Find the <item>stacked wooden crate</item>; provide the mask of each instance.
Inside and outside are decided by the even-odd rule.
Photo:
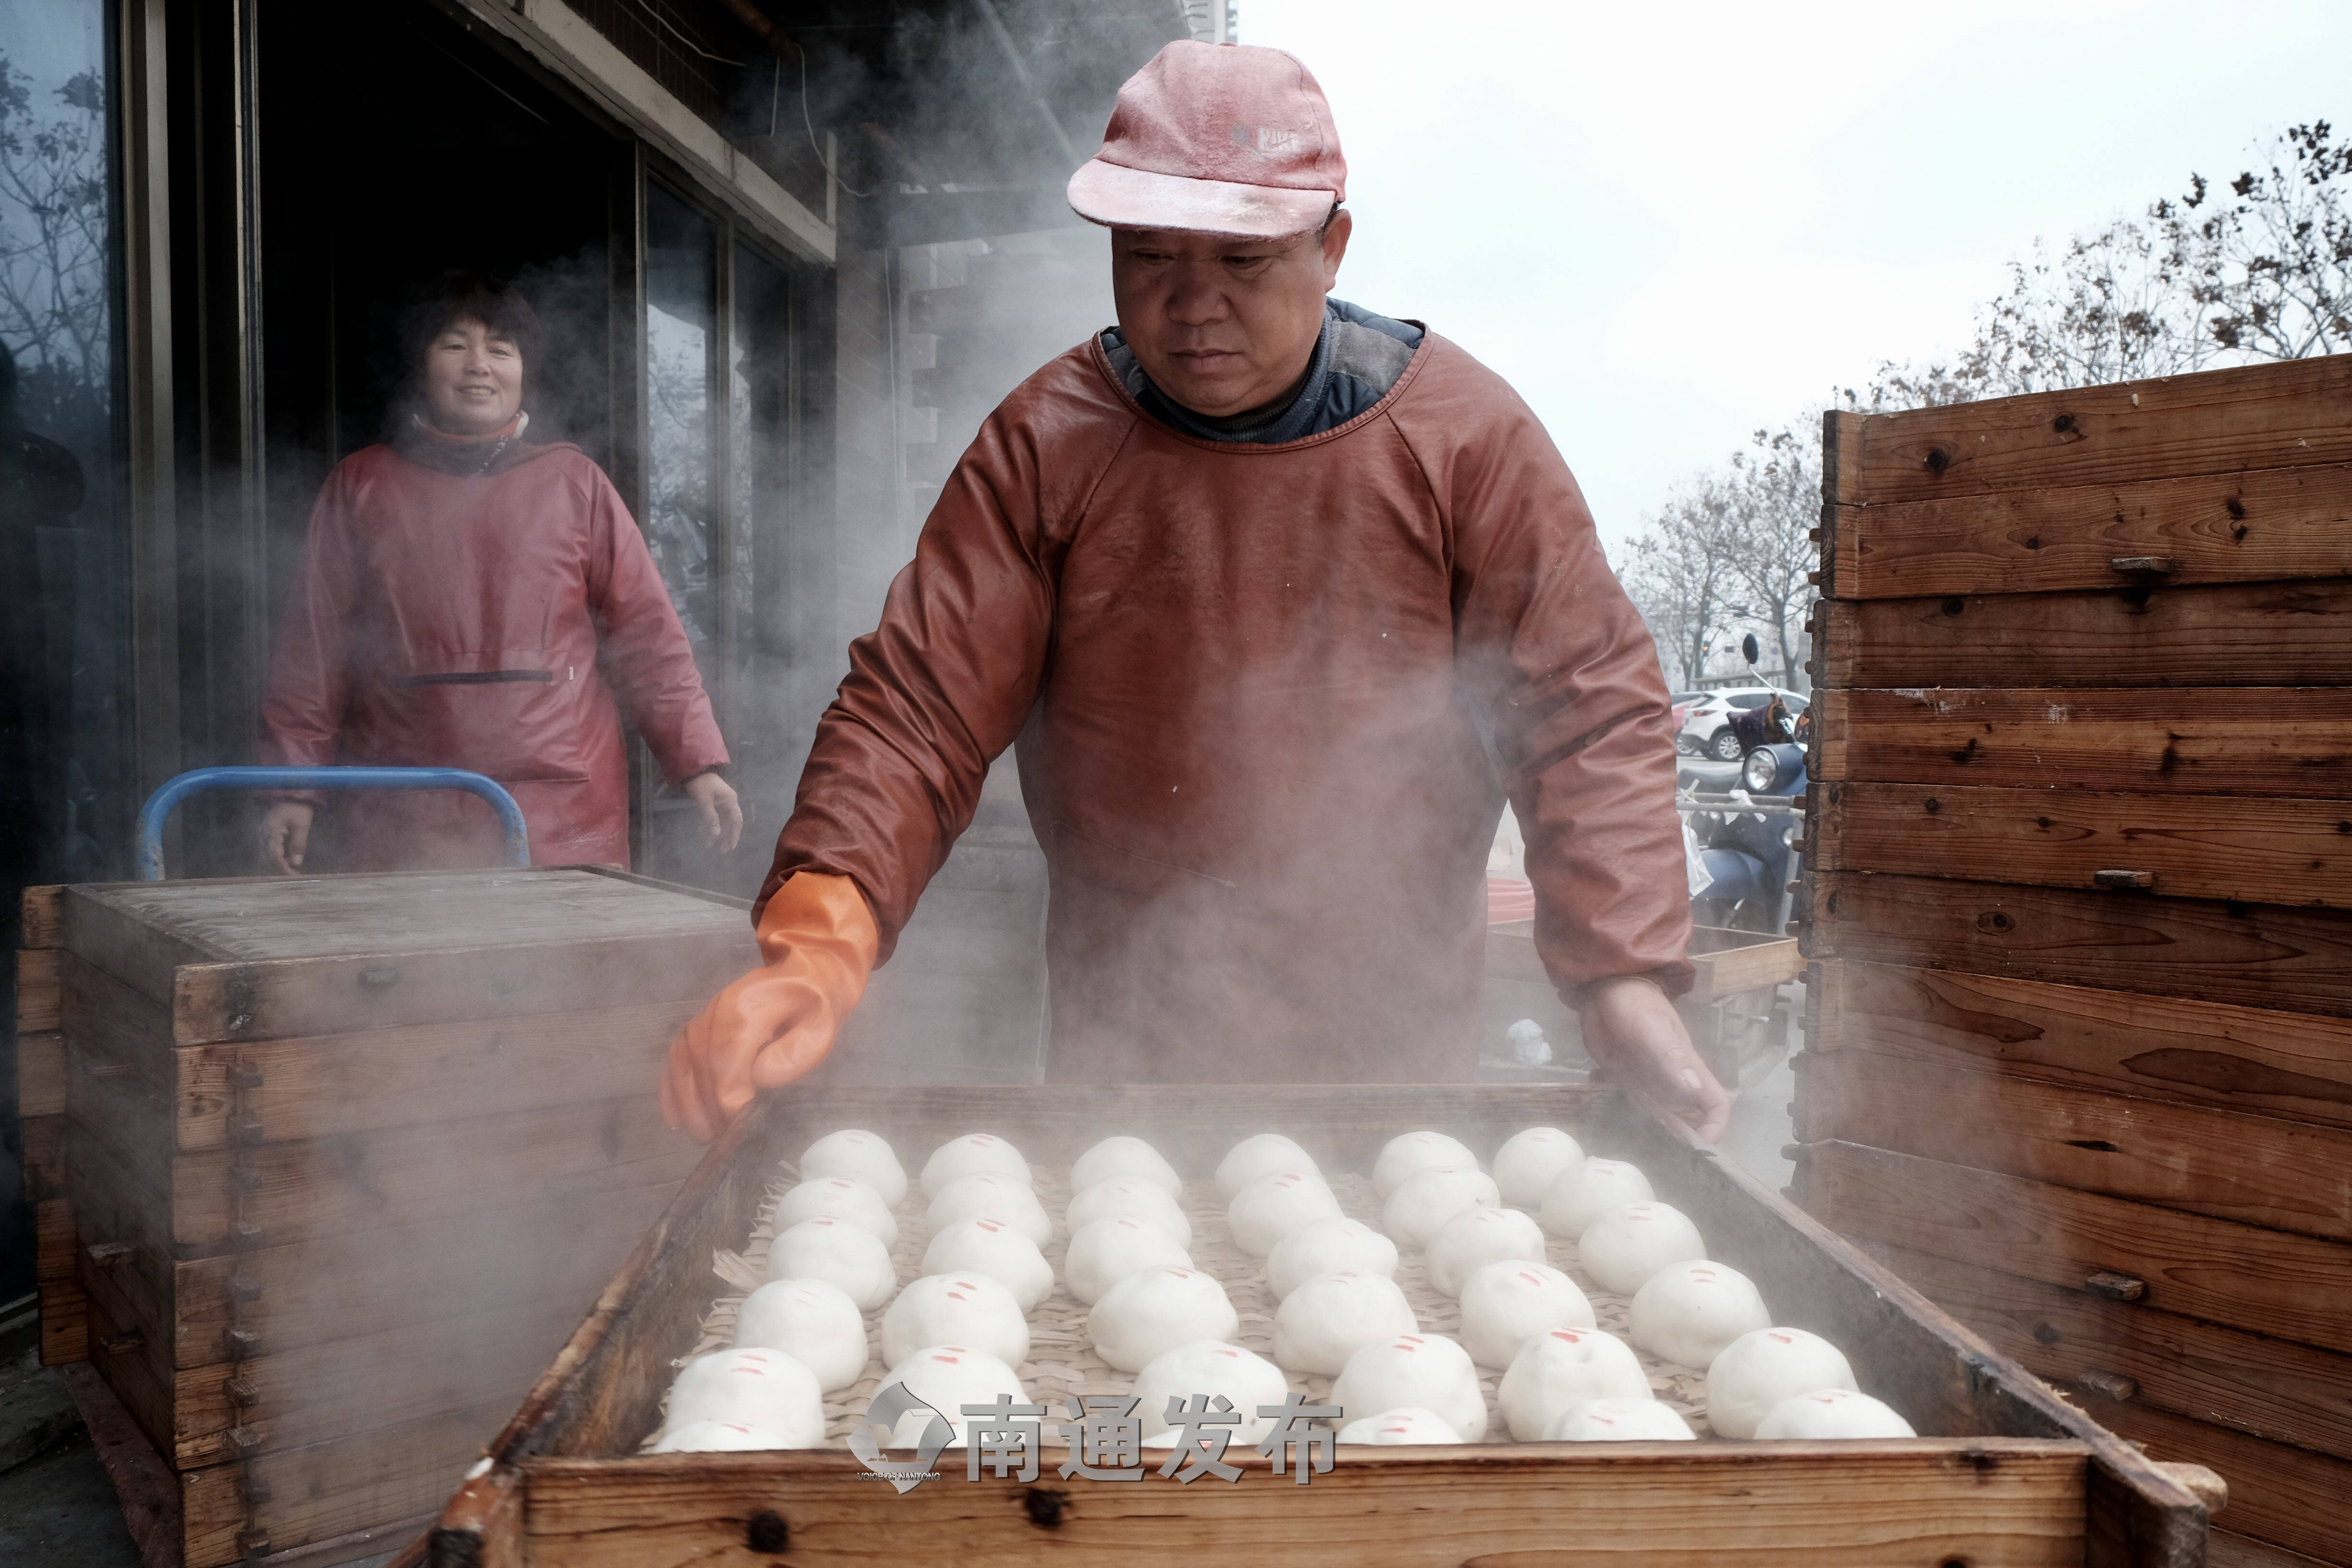
[[[2232,1496],[2215,1561],[2352,1563],[2352,358],[2337,358],[1888,415],[1829,416],[1807,866],[1812,891],[1809,1042],[1798,1104],[1800,1198],[2010,1353],[2161,1458],[2201,1461],[2225,1475]]]
[[[653,1090],[668,1036],[755,956],[741,905],[590,868],[138,884],[42,890],[47,959],[58,980],[63,1060],[62,1176],[42,1175],[44,1329],[52,1360],[86,1353],[177,1476],[185,1568],[263,1557],[324,1563],[383,1548],[382,1531],[426,1511],[463,1469],[666,1203],[696,1158],[691,1142],[662,1127]]]

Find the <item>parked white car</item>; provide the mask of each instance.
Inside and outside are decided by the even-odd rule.
[[[1710,691],[1690,707],[1675,742],[1678,752],[1734,763],[1740,761],[1741,746],[1725,718],[1731,710],[1760,708],[1777,694],[1792,715],[1803,712],[1809,702],[1807,696],[1782,689],[1761,686]]]

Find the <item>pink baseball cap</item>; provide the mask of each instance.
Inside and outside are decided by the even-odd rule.
[[[1287,52],[1261,47],[1171,41],[1120,89],[1100,152],[1070,178],[1066,199],[1080,216],[1108,226],[1186,230],[1262,238],[1286,237],[1319,227],[1335,204],[1345,200],[1346,167],[1327,99],[1305,65]]]

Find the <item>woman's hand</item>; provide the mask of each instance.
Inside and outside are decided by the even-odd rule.
[[[270,805],[262,821],[259,837],[265,862],[280,874],[292,875],[300,871],[306,853],[308,838],[315,816],[315,807],[308,802],[283,800]]]
[[[1731,1115],[1728,1097],[1697,1054],[1679,1015],[1662,989],[1644,977],[1626,976],[1597,983],[1589,988],[1579,1019],[1583,1043],[1596,1062],[1630,1079],[1634,1084],[1666,1105],[1709,1143],[1719,1142]]]
[[[744,820],[737,793],[716,771],[707,771],[690,777],[680,786],[683,793],[698,806],[709,840],[719,853],[730,853],[738,846]]]

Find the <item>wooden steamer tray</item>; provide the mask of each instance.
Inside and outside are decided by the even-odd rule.
[[[949,1551],[961,1565],[1025,1564],[1042,1555],[1136,1563],[1178,1563],[1216,1547],[1288,1565],[1387,1563],[1743,1563],[2193,1568],[2204,1562],[2208,1516],[2194,1467],[2168,1473],[2083,1415],[1885,1271],[1641,1100],[1599,1086],[1061,1086],[807,1089],[762,1100],[719,1140],[405,1563],[440,1568],[581,1568],[830,1560],[894,1562]],[[1243,1135],[1284,1131],[1331,1169],[1364,1170],[1388,1136],[1430,1126],[1486,1148],[1532,1124],[1559,1124],[1601,1152],[1633,1159],[1709,1239],[1712,1253],[1751,1276],[1782,1321],[1822,1331],[1846,1351],[1860,1378],[1931,1436],[1864,1443],[1502,1444],[1414,1448],[1349,1447],[1309,1487],[1269,1476],[1264,1458],[1239,1453],[1240,1483],[1110,1485],[1058,1479],[1047,1458],[1037,1483],[963,1479],[957,1453],[942,1457],[940,1479],[897,1496],[841,1449],[654,1456],[635,1453],[715,1295],[714,1252],[742,1247],[778,1162],[842,1126],[872,1127],[913,1160],[956,1133],[985,1129],[1011,1137],[1036,1162],[1064,1163],[1104,1134],[1137,1133],[1197,1176]]]

